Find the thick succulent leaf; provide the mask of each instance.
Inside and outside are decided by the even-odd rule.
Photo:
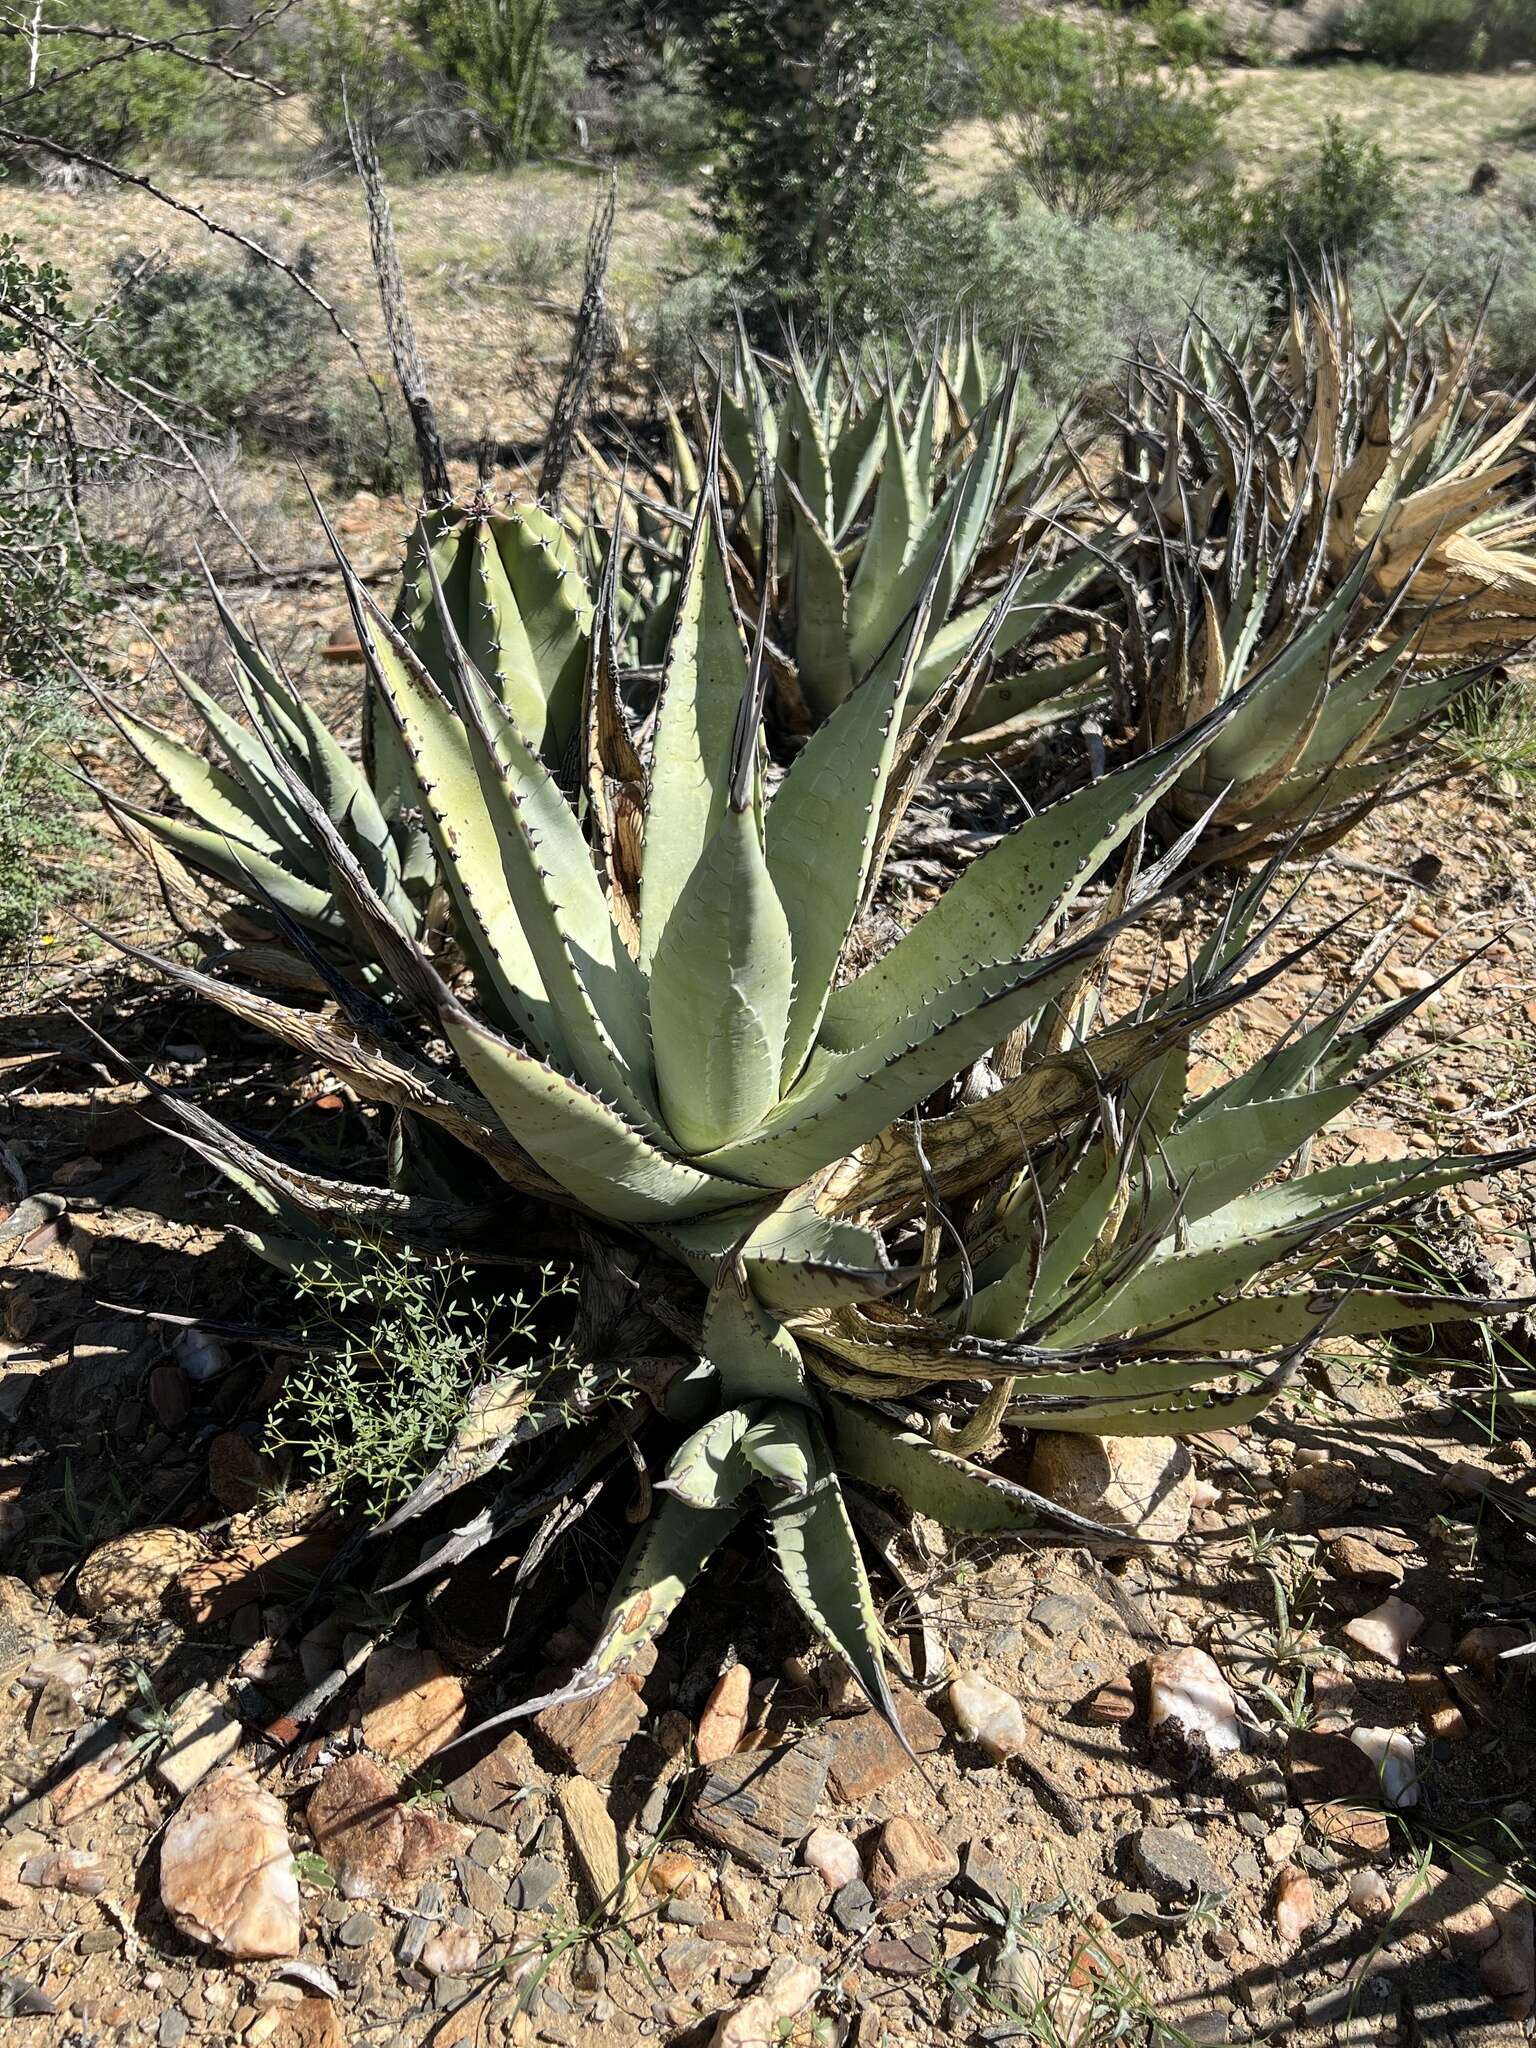
[[[880,1626],[862,1557],[831,1459],[821,1444],[818,1459],[819,1469],[810,1493],[802,1500],[770,1502],[768,1513],[769,1533],[781,1572],[795,1602],[824,1641],[842,1658],[876,1708],[906,1745],[885,1674]]]
[[[1170,1134],[1149,1164],[1182,1193],[1181,1217],[1187,1229],[1252,1189],[1333,1119],[1347,1112],[1366,1090],[1361,1084],[1330,1087],[1214,1111]]]
[[[967,973],[1020,959],[1042,931],[1071,904],[1101,863],[1147,815],[1187,762],[1192,745],[1178,742],[1093,782],[1024,821],[978,858],[882,959],[829,996],[821,1032],[822,1044],[840,1050],[871,1042],[895,1018],[911,1013]]]
[[[933,594],[931,583],[921,595],[909,637],[906,661],[887,679],[872,679],[846,697],[818,727],[792,764],[766,812],[765,835],[767,866],[788,920],[796,975],[784,1048],[781,1084],[786,1093],[803,1069],[818,1034],[844,946],[865,892],[908,690],[925,631]]]
[[[191,701],[228,758],[269,834],[281,845],[286,864],[313,880],[319,881],[319,869],[301,821],[267,751],[267,742],[255,733],[249,732],[191,677],[177,671],[178,688]],[[269,744],[281,744],[274,736]]]
[[[841,1303],[876,1298],[905,1283],[905,1276],[890,1264],[878,1234],[861,1226],[821,1216],[803,1190],[780,1202],[748,1212],[736,1211],[652,1231],[652,1237],[686,1260],[701,1278],[712,1284],[721,1261],[739,1252],[753,1294],[764,1307],[780,1318]]]
[[[1067,1529],[1090,1539],[1124,1540],[1123,1533],[1101,1525],[971,1461],[940,1450],[926,1438],[898,1426],[869,1404],[830,1394],[826,1402],[829,1430],[839,1470],[869,1486],[897,1494],[910,1512],[924,1515],[957,1532],[978,1535],[1035,1531],[1042,1527]]]
[[[1000,656],[1044,633],[1072,623],[1061,618],[1059,607],[1067,605],[1103,570],[1103,552],[1085,548],[1072,551],[1060,561],[1025,577],[1019,582],[1012,604],[993,641],[993,654]],[[991,606],[989,602],[973,606],[940,624],[930,638],[914,681],[911,700],[915,707],[925,702],[959,663],[990,618]],[[1102,668],[1104,656],[1090,657]],[[1043,689],[1034,701],[1039,704],[1046,694]]]
[[[890,440],[888,414],[883,403],[869,403],[861,415],[838,436],[831,450],[834,540],[841,543],[858,514],[878,476],[882,476]]]
[[[753,1295],[743,1265],[735,1260],[721,1270],[711,1291],[704,1318],[702,1352],[719,1375],[723,1398],[734,1406],[762,1400],[807,1403],[803,1361],[794,1338]]]
[[[650,1005],[655,1064],[663,1115],[681,1147],[691,1153],[706,1153],[756,1127],[778,1099],[795,970],[789,926],[764,856],[754,804],[729,806],[675,903],[651,963]]]
[[[624,1222],[641,1223],[690,1216],[741,1202],[742,1187],[702,1172],[663,1153],[598,1096],[502,1037],[454,1003],[444,1008],[442,1026],[478,1089],[517,1142],[582,1205],[598,1215]]]
[[[740,1521],[745,1504],[702,1510],[663,1495],[635,1542],[608,1603],[587,1670],[600,1677],[618,1672],[649,1642],[658,1636],[706,1564]]]
[[[770,1405],[750,1424],[741,1437],[741,1450],[751,1468],[772,1486],[799,1500],[810,1491],[816,1475],[817,1446],[813,1438],[810,1412],[799,1405],[781,1402]]]
[[[440,620],[452,679],[490,824],[499,847],[506,887],[577,1073],[587,1086],[612,1099],[635,1124],[653,1138],[662,1138],[651,1079],[646,990],[640,970],[619,937],[579,823],[553,777],[525,742],[515,722],[465,660],[451,621]]]
[[[172,850],[186,865],[246,896],[256,895],[267,899],[307,929],[334,937],[345,931],[330,891],[315,886],[253,847],[245,846],[228,836],[181,820],[164,817],[118,798],[114,807]]]
[[[754,1412],[734,1406],[721,1412],[687,1438],[675,1453],[657,1490],[669,1493],[694,1509],[710,1510],[733,1507],[752,1480],[757,1462],[747,1452],[746,1441],[754,1425]]]
[[[726,811],[733,732],[747,676],[747,655],[726,577],[717,505],[705,500],[696,514],[665,664],[653,746],[641,889],[640,961],[649,970],[677,902]]]
[[[848,590],[847,629],[850,638],[863,646],[886,593],[905,564],[927,508],[920,494],[915,457],[910,443],[903,435],[894,394],[888,387],[882,401],[885,424],[885,458],[880,471],[870,523]]]
[[[105,710],[141,758],[163,781],[170,792],[202,826],[276,860],[284,857],[285,849],[267,828],[256,805],[241,782],[172,735],[142,719],[119,703],[102,699]]]
[[[791,580],[795,662],[799,684],[806,701],[818,718],[825,718],[853,687],[856,677],[850,657],[847,621],[847,590],[835,547],[827,531],[792,485],[787,487],[791,513]]]
[[[1185,1325],[1170,1342],[1198,1350],[1259,1351],[1306,1342],[1312,1336],[1373,1336],[1403,1329],[1431,1328],[1528,1307],[1524,1300],[1492,1301],[1363,1285],[1353,1288],[1341,1286],[1249,1297],[1216,1309]]]
[[[970,708],[957,724],[960,742],[972,735],[988,732],[1034,713],[1041,713],[1041,721],[1074,715],[1108,696],[1107,656],[1095,652],[1022,672],[990,678],[972,698]]]

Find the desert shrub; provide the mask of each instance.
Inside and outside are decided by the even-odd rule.
[[[91,155],[114,160],[175,143],[180,133],[194,127],[207,74],[193,70],[172,52],[124,49],[119,57],[101,37],[62,33],[45,36],[34,45],[29,29],[32,9],[14,9],[0,20],[0,100],[6,104],[6,124]],[[79,18],[93,28],[125,27],[142,36],[163,38],[191,30],[206,33],[213,19],[203,0],[98,0]],[[12,153],[44,170],[56,167],[57,159],[23,149]]]
[[[634,158],[664,170],[683,171],[696,162],[709,146],[707,102],[690,76],[676,83],[642,83],[615,97],[607,139],[611,151],[619,157]]]
[[[551,47],[552,0],[429,0],[417,10],[418,33],[427,57],[454,90],[475,139],[495,164],[514,164],[524,161],[536,147],[553,145],[563,138],[566,105],[572,84],[579,81],[582,66],[572,51],[556,54]]]
[[[1353,3],[1333,8],[1319,25],[1313,41],[1323,48],[1348,47],[1389,66],[1452,70],[1491,68],[1531,59],[1536,53],[1536,9],[1531,0],[1357,0]]]
[[[866,326],[877,311],[880,278],[925,193],[928,149],[952,107],[953,39],[960,10],[955,0],[895,0],[856,19],[832,9],[775,0],[766,5],[703,1],[672,11],[693,32],[701,84],[711,111],[713,155],[704,183],[704,206],[727,252],[739,252],[742,280],[754,293],[800,313],[834,309],[847,327]]]
[[[333,1487],[380,1516],[418,1481],[447,1447],[474,1394],[496,1372],[533,1367],[542,1303],[575,1290],[569,1274],[545,1268],[530,1288],[490,1296],[476,1289],[462,1260],[424,1255],[405,1248],[354,1244],[339,1247],[334,1262],[316,1263],[297,1275],[297,1291],[316,1350],[289,1377],[269,1425],[267,1447],[274,1452],[297,1451]],[[544,1374],[563,1361],[557,1355],[543,1361]]]
[[[1419,203],[1360,273],[1360,285],[1390,302],[1398,301],[1425,278],[1454,333],[1466,333],[1484,310],[1482,353],[1487,379],[1509,390],[1520,390],[1536,378],[1536,198],[1502,203],[1495,197],[1442,194]]]
[[[304,16],[285,68],[289,83],[306,94],[319,139],[319,153],[329,163],[350,164],[347,112],[367,126],[381,155],[393,166],[425,170],[448,168],[459,162],[472,142],[454,97],[415,36],[385,0],[315,0]]]
[[[335,488],[342,491],[368,490],[380,496],[412,495],[418,479],[410,417],[393,381],[376,387],[358,373],[340,372],[323,381],[305,418],[296,426],[295,437],[310,459],[325,467]]]
[[[6,596],[0,607],[0,948],[26,937],[70,878],[76,844],[74,793],[57,757],[78,728],[78,701],[69,683],[74,673],[103,674],[102,624],[114,605],[116,588],[132,574],[141,584],[148,565],[142,551],[112,545],[93,536],[81,508],[87,488],[108,476],[121,458],[97,448],[103,414],[93,406],[82,422],[74,407],[89,388],[94,342],[93,329],[69,310],[67,278],[50,266],[29,264],[10,240],[0,238],[0,581]]]
[[[114,374],[128,384],[164,395],[179,412],[199,415],[203,425],[249,439],[272,435],[281,417],[307,396],[314,354],[322,339],[323,314],[286,276],[256,258],[176,264],[140,255],[119,257],[114,264],[115,306],[109,361]],[[307,280],[313,269],[313,251],[302,248],[294,265]]]
[[[984,103],[999,141],[1019,177],[1044,204],[1079,221],[1108,218],[1145,208],[1159,195],[1212,171],[1224,157],[1220,130],[1226,103],[1219,93],[1200,89],[1203,72],[1214,55],[1206,28],[1182,11],[1151,10],[1150,27],[1109,14],[1083,25],[1036,11],[993,29],[977,46]]]
[[[1302,157],[1278,169],[1256,187],[1205,195],[1185,216],[1191,241],[1214,259],[1236,260],[1254,277],[1279,281],[1297,264],[1312,272],[1326,259],[1347,264],[1372,255],[1386,245],[1407,204],[1396,162],[1369,133],[1349,131],[1338,119],[1330,119],[1318,144]]]

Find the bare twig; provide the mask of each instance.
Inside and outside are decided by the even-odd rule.
[[[606,191],[595,209],[586,252],[584,288],[577,314],[567,364],[551,418],[538,485],[539,498],[551,506],[557,505],[575,437],[586,403],[606,316],[604,290],[617,201],[617,175],[611,171]]]
[[[343,85],[343,108],[349,141],[368,210],[371,252],[394,373],[412,421],[424,503],[432,508],[449,503],[453,495],[445,455],[410,314],[391,211],[371,131],[353,115]]]
[[[24,90],[0,101],[2,110],[135,55],[152,54],[170,56],[201,69],[216,72],[236,84],[252,87],[273,101],[288,98],[287,88],[259,74],[239,69],[221,57],[184,47],[192,39],[233,32],[228,29],[187,29],[170,36],[152,37],[127,29],[72,23],[44,23],[39,15],[24,22],[0,20],[0,39],[25,39],[30,47],[28,83]],[[43,38],[63,38],[112,44],[102,55],[60,71],[39,73],[40,46]],[[266,26],[295,2],[286,0],[284,5],[268,10],[241,27]]]

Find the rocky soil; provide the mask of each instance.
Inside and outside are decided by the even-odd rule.
[[[0,1588],[0,2005],[23,2042],[272,2043],[272,2048],[641,2040],[767,2043],[1373,2041],[1516,2048],[1536,2006],[1532,1926],[1533,1658],[1510,1655],[1533,1637],[1536,1462],[1499,1383],[1504,1355],[1472,1341],[1462,1361],[1328,1345],[1260,1426],[1193,1441],[1037,1447],[1040,1476],[1157,1541],[1123,1558],[958,1542],[866,1512],[901,1683],[904,1749],[764,1593],[765,1560],[748,1539],[721,1559],[644,1668],[597,1698],[454,1740],[580,1661],[623,1528],[586,1538],[517,1628],[518,1653],[487,1669],[466,1633],[366,1590],[379,1574],[343,1549],[351,1530],[317,1490],[283,1487],[258,1449],[264,1412],[294,1353],[296,1310],[234,1239],[228,1191],[144,1118],[147,1075],[253,1127],[344,1159],[366,1134],[360,1110],[322,1074],[295,1075],[261,1042],[65,937],[33,959],[0,1024],[0,1519],[7,1545]],[[1262,1042],[1356,969],[1390,996],[1476,955],[1417,1020],[1370,1114],[1327,1141],[1340,1158],[1530,1142],[1536,1007],[1530,824],[1514,797],[1468,783],[1378,819],[1306,883],[1275,948],[1356,907],[1364,914],[1202,1050],[1219,1062]],[[1423,1228],[1474,1287],[1529,1287],[1530,1178],[1494,1176],[1460,1190]],[[103,843],[95,887],[124,927],[176,943],[159,898]],[[1170,925],[1124,955],[1111,982],[1128,993],[1187,937]]]

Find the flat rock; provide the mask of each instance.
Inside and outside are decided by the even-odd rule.
[[[960,1670],[951,1680],[948,1690],[949,1703],[963,1740],[979,1745],[994,1762],[1023,1753],[1029,1744],[1023,1710],[1018,1698],[979,1673]]]
[[[860,1711],[835,1723],[830,1731],[831,1743],[828,1782],[835,1797],[844,1804],[863,1805],[912,1768],[913,1759],[884,1719],[865,1703]],[[891,1689],[898,1719],[910,1750],[920,1757],[937,1752],[946,1737],[943,1725],[919,1698],[899,1686]]]
[[[514,1729],[505,1734],[496,1748],[461,1772],[447,1787],[448,1802],[455,1814],[465,1821],[506,1833],[513,1830],[517,1816],[530,1793],[545,1791],[549,1782],[521,1732]]]
[[[810,1830],[815,1809],[826,1791],[832,1744],[822,1733],[783,1747],[733,1754],[712,1767],[696,1790],[690,1808],[691,1831],[758,1870],[776,1874],[789,1866],[791,1851]]]
[[[695,1754],[699,1765],[710,1766],[735,1752],[745,1732],[751,1693],[751,1672],[745,1665],[737,1664],[727,1669],[712,1688],[700,1717],[695,1744]]]
[[[896,1815],[882,1826],[868,1862],[867,1883],[874,1898],[881,1906],[934,1891],[953,1881],[959,1875],[959,1857],[925,1823],[910,1815]]]
[[[536,1727],[567,1768],[601,1785],[610,1785],[625,1747],[637,1733],[648,1711],[637,1684],[628,1674],[622,1674],[596,1694],[546,1708],[534,1717]]]
[[[285,1576],[294,1572],[315,1573],[330,1560],[339,1545],[339,1528],[329,1525],[317,1529],[270,1538],[253,1539],[220,1557],[193,1564],[180,1575],[176,1592],[194,1626],[207,1626],[224,1619],[256,1600],[276,1598]]]
[[[386,1645],[374,1651],[364,1667],[362,1691],[362,1727],[364,1742],[371,1750],[409,1771],[420,1768],[461,1730],[467,1711],[462,1683],[432,1651]]]
[[[1147,1826],[1131,1837],[1130,1850],[1136,1872],[1148,1889],[1161,1900],[1188,1901],[1200,1894],[1220,1894],[1225,1888],[1205,1849],[1196,1841],[1168,1828]]]
[[[785,1958],[771,1969],[758,1992],[718,2018],[708,2048],[780,2048],[790,2035],[790,2024],[821,1990],[820,1972],[814,1965]]]
[[[173,1527],[151,1527],[114,1538],[91,1553],[76,1575],[75,1594],[82,1611],[93,1618],[127,1624],[163,1618],[167,1598],[184,1572],[196,1566],[203,1555],[201,1545],[189,1532]]]
[[[616,1910],[620,1904],[621,1875],[617,1829],[609,1811],[608,1804],[597,1787],[582,1777],[564,1779],[555,1787],[555,1796],[595,1904]]]
[[[1392,1594],[1377,1608],[1346,1623],[1343,1632],[1349,1641],[1369,1655],[1399,1667],[1408,1648],[1424,1625],[1425,1615],[1418,1609]]]
[[[1328,1841],[1373,1855],[1382,1853],[1388,1845],[1390,1829],[1381,1811],[1375,1773],[1371,1760],[1344,1735],[1310,1730],[1294,1730],[1287,1739],[1286,1771],[1293,1795],[1307,1811],[1309,1820]]]
[[[243,1764],[229,1761],[201,1781],[172,1816],[163,1834],[160,1857],[160,1890],[163,1905],[180,1934],[241,1960],[297,1956],[303,1923],[298,1888],[282,1807]]]
[[[1051,1499],[1085,1516],[1150,1540],[1175,1541],[1188,1531],[1193,1506],[1193,1463],[1187,1447],[1178,1439],[1151,1436],[1099,1437],[1086,1433],[1041,1431],[1034,1436],[1028,1483]]]
[[[168,1746],[156,1757],[155,1776],[172,1791],[183,1794],[236,1752],[241,1739],[240,1723],[230,1716],[207,1687],[197,1687],[178,1702],[173,1714],[173,1732]]]
[[[399,1800],[395,1780],[372,1758],[354,1754],[331,1765],[310,1796],[305,1817],[318,1849],[334,1873],[341,1896],[352,1899],[382,1896],[401,1883],[416,1879],[465,1845],[468,1832],[423,1807],[406,1806]]]

